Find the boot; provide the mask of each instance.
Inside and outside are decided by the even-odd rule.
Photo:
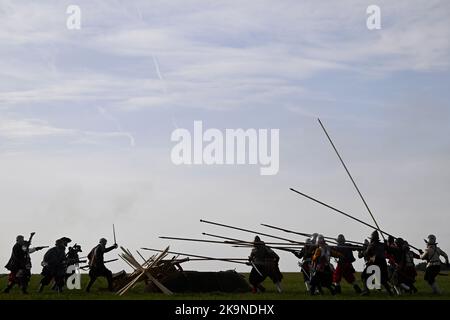
[[[335,289],[334,290],[335,294],[341,294],[342,290],[340,284],[337,284],[337,283],[331,286]]]
[[[401,289],[402,289],[406,292],[410,292],[411,288],[407,285],[405,283],[401,283],[400,285]]]
[[[431,285],[432,291],[432,293],[435,294],[441,294],[441,291],[436,282],[435,282]]]
[[[363,281],[363,289],[361,293],[359,294],[362,296],[366,296],[370,295],[370,292],[365,281]]]
[[[309,293],[310,289],[310,286],[311,288],[309,281],[305,281],[305,283],[304,281],[306,289]]]
[[[354,291],[358,294],[361,294],[362,292],[361,288],[357,285],[359,284],[353,284]]]
[[[264,286],[261,285],[263,284],[259,284],[258,286],[257,284],[257,289],[262,293],[264,293],[266,290]]]
[[[14,285],[12,284],[8,284],[8,285],[3,291],[3,293],[7,293],[6,294],[10,292],[10,291]]]
[[[25,284],[21,286],[21,290],[23,294],[27,295],[28,293],[27,289],[28,285],[26,284]]]
[[[316,291],[316,287],[315,285],[311,285],[310,288],[309,292],[311,296],[314,296]]]
[[[384,286],[389,295],[392,296],[395,294],[393,293],[389,284],[385,284]]]
[[[276,288],[278,293],[282,293],[282,291],[281,282],[278,282],[274,285],[276,285]]]
[[[89,293],[92,286],[95,280],[93,280],[91,279],[88,284],[86,288],[86,292]]]
[[[332,296],[336,295],[336,291],[334,286],[332,285],[328,287],[329,290]]]

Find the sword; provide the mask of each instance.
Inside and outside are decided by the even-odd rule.
[[[250,262],[252,266],[257,272],[261,277],[265,277],[263,275],[256,266],[253,261],[250,261]]]
[[[310,280],[311,282],[311,278],[310,276],[302,266],[299,262],[299,266],[302,273],[307,276],[309,282]]]
[[[113,223],[113,230],[114,244],[117,245],[116,238],[115,227]]]

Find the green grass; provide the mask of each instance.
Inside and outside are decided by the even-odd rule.
[[[33,275],[30,283],[28,295],[23,295],[17,287],[8,294],[0,293],[0,300],[8,299],[59,300],[99,299],[104,300],[122,299],[143,300],[150,299],[159,300],[164,299],[187,300],[198,300],[207,299],[211,300],[220,299],[259,299],[293,300],[314,299],[331,299],[335,300],[346,299],[392,299],[396,300],[409,299],[450,299],[450,277],[446,276],[438,276],[438,282],[440,287],[443,291],[443,295],[432,295],[431,290],[427,283],[423,280],[423,273],[420,272],[417,278],[416,286],[419,291],[417,294],[411,295],[407,294],[400,296],[389,297],[385,292],[372,292],[370,296],[366,297],[361,297],[353,292],[352,288],[344,282],[342,284],[342,294],[337,296],[331,296],[325,288],[325,295],[312,297],[306,294],[300,273],[284,273],[284,278],[282,283],[284,292],[282,294],[278,294],[270,280],[265,280],[264,285],[268,290],[263,294],[254,294],[250,293],[238,294],[221,293],[187,294],[175,294],[171,296],[157,293],[144,293],[144,288],[142,283],[131,290],[124,296],[120,297],[116,294],[105,291],[106,283],[103,279],[98,279],[94,286],[89,294],[85,293],[84,290],[66,290],[61,294],[54,292],[47,287],[43,294],[36,293],[41,276],[39,275]],[[0,280],[0,288],[3,289],[6,285],[7,278],[3,276]],[[88,279],[87,275],[83,275],[82,280],[82,289],[86,286]]]

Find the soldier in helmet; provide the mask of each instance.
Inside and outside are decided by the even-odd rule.
[[[411,251],[408,242],[398,237],[397,241],[399,246],[400,246],[401,252],[400,258],[398,264],[398,269],[397,273],[398,275],[397,280],[401,290],[411,293],[415,293],[418,291],[414,284],[415,283],[417,274],[414,262],[414,259],[420,259],[419,255]]]
[[[337,246],[333,249],[341,254],[338,260],[337,265],[333,273],[333,283],[336,293],[341,293],[341,288],[340,284],[342,277],[350,284],[352,285],[356,293],[361,293],[361,290],[356,281],[354,274],[356,272],[352,264],[355,260],[353,253],[353,251],[359,249],[347,243],[345,238],[343,234],[339,234],[337,238]]]
[[[301,250],[297,251],[293,251],[293,254],[299,259],[303,259],[297,263],[300,266],[302,275],[303,275],[303,280],[305,284],[306,288],[306,289],[309,293],[310,289],[310,285],[311,277],[310,273],[311,271],[311,267],[312,257],[314,253],[316,245],[312,245],[312,241],[310,237],[306,238],[304,246]]]
[[[440,294],[441,292],[435,280],[436,276],[440,273],[441,263],[440,256],[444,257],[447,268],[449,265],[449,259],[447,254],[437,246],[436,237],[435,235],[429,235],[427,240],[424,240],[427,246],[424,252],[421,252],[420,258],[427,261],[426,269],[424,278],[428,283],[431,287],[434,294]]]
[[[115,244],[109,247],[106,247],[107,241],[105,238],[101,238],[98,245],[92,249],[88,256],[90,270],[89,273],[90,280],[86,289],[86,292],[89,292],[92,286],[98,277],[106,277],[108,284],[108,288],[111,292],[113,290],[112,277],[112,272],[108,269],[106,267],[104,263],[104,254],[118,247],[117,244]]]
[[[42,273],[43,277],[40,282],[39,293],[43,291],[45,286],[46,286],[50,283],[52,279],[55,281],[55,288],[57,292],[61,293],[64,285],[64,281],[66,272],[66,255],[65,250],[69,242],[71,242],[71,239],[64,237],[55,241],[55,246],[47,251],[44,256],[43,260],[41,264],[43,267]]]
[[[311,272],[311,281],[310,294],[313,295],[316,293],[316,288],[322,295],[322,287],[325,287],[329,289],[332,295],[336,294],[334,288],[332,285],[333,267],[330,261],[330,257],[339,257],[342,255],[330,247],[326,242],[323,235],[318,235],[317,240],[317,246],[312,257]]]
[[[393,294],[389,283],[388,282],[388,273],[385,252],[386,249],[384,243],[380,242],[379,235],[377,230],[372,232],[369,244],[365,250],[364,255],[366,262],[366,267],[363,272],[361,277],[362,277],[364,289],[361,295],[367,295],[370,293],[367,286],[367,282],[369,275],[367,271],[367,267],[374,265],[379,267],[380,271],[380,278],[381,285],[385,288],[389,295]]]
[[[253,286],[252,291],[255,293],[259,291],[264,293],[265,289],[262,285],[262,283],[268,276],[273,281],[276,286],[278,292],[281,293],[282,291],[281,285],[282,275],[278,267],[279,257],[271,248],[267,247],[263,241],[261,241],[260,237],[256,236],[254,240],[254,247],[249,257],[249,263],[253,267],[250,274],[249,279],[250,284]]]

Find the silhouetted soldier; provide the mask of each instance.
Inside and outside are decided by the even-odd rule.
[[[268,276],[273,281],[276,286],[278,292],[281,293],[282,290],[281,285],[282,275],[278,267],[279,257],[273,250],[266,246],[264,242],[260,240],[260,239],[257,235],[254,240],[254,248],[251,253],[249,257],[249,262],[253,267],[250,273],[249,280],[250,283],[253,287],[253,291],[255,294],[258,290],[264,293],[265,289],[262,285],[262,283]]]
[[[322,287],[327,287],[333,296],[335,293],[334,286],[332,286],[333,267],[330,262],[330,257],[340,257],[341,254],[328,246],[322,234],[317,237],[317,246],[312,257],[311,272],[311,279],[310,294],[312,295],[316,294],[316,288],[322,295]]]
[[[311,273],[311,269],[312,257],[315,251],[316,245],[311,243],[313,242],[312,241],[310,237],[306,238],[304,247],[299,251],[293,251],[293,254],[299,259],[303,259],[297,263],[301,269],[301,271],[306,288],[306,289],[309,293],[310,289]]]
[[[388,271],[385,254],[386,248],[384,243],[380,242],[378,231],[374,230],[371,235],[370,242],[365,251],[364,254],[366,262],[366,267],[363,272],[361,276],[363,281],[364,289],[361,295],[368,295],[370,292],[367,286],[367,281],[369,276],[367,272],[367,268],[372,265],[378,266],[380,270],[380,278],[381,285],[383,285],[390,296],[393,294],[391,288],[390,284],[388,282]]]
[[[343,234],[339,234],[337,238],[337,246],[333,249],[341,254],[338,258],[337,265],[333,273],[333,282],[334,288],[336,293],[341,293],[341,289],[340,282],[343,277],[348,283],[352,285],[356,293],[361,293],[361,288],[357,285],[355,276],[354,275],[356,271],[355,270],[352,264],[355,260],[353,252],[358,249],[350,244],[346,243],[346,240]]]
[[[28,285],[31,275],[31,263],[30,254],[36,251],[40,250],[45,247],[40,247],[30,248],[31,241],[35,233],[33,232],[30,236],[29,240],[25,241],[22,235],[16,236],[16,243],[13,247],[11,256],[5,268],[9,270],[10,272],[8,279],[8,286],[4,289],[4,293],[9,293],[15,284],[18,284],[24,294],[28,293],[27,291]]]
[[[424,240],[427,246],[424,252],[421,252],[421,259],[426,260],[427,262],[425,274],[424,278],[428,283],[431,286],[433,294],[440,294],[441,292],[435,280],[436,276],[439,274],[441,267],[441,263],[440,256],[444,257],[447,267],[449,267],[449,259],[447,254],[437,246],[436,236],[432,235],[428,235],[428,240]]]
[[[90,271],[89,273],[90,280],[85,292],[89,292],[91,287],[94,283],[98,277],[106,277],[108,284],[108,288],[111,292],[113,290],[112,277],[112,272],[108,269],[106,267],[104,263],[104,254],[118,247],[116,244],[107,248],[106,246],[107,242],[106,238],[101,238],[98,245],[92,249],[88,255]]]
[[[66,271],[66,255],[65,251],[67,244],[72,241],[68,238],[64,237],[55,241],[55,246],[47,251],[44,256],[43,260],[41,264],[43,267],[42,273],[43,277],[40,282],[39,292],[42,292],[45,286],[47,286],[53,278],[55,282],[55,288],[57,292],[62,292]]]

